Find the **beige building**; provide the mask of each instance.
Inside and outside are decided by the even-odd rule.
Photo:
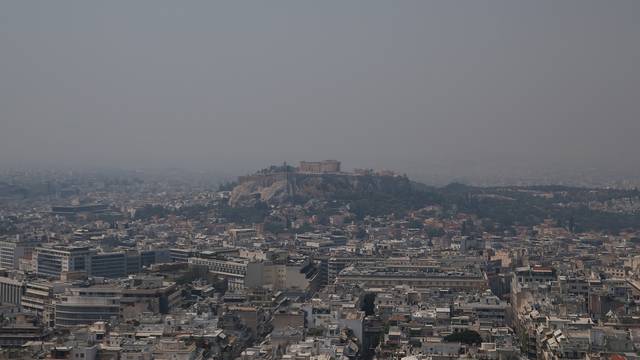
[[[251,262],[247,264],[247,270],[245,280],[245,287],[252,288],[257,288],[262,287],[281,290],[290,289],[306,290],[317,285],[314,282],[318,275],[307,263],[293,264],[276,264],[269,261],[261,261],[259,262]]]
[[[233,229],[229,229],[228,234],[233,244],[250,243],[257,235],[257,230],[252,228],[237,228]]]
[[[407,285],[416,288],[437,288],[470,289],[483,290],[487,288],[487,280],[480,274],[464,274],[430,273],[415,271],[382,271],[362,269],[361,271],[351,266],[341,271],[337,277],[337,284],[363,284],[368,287],[392,287],[400,285]]]
[[[325,160],[324,161],[314,162],[301,161],[299,167],[299,172],[312,173],[335,173],[340,172],[340,168],[341,164],[338,160]]]

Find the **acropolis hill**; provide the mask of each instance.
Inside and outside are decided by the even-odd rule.
[[[340,161],[330,160],[319,162],[301,162],[297,169],[290,166],[273,166],[251,175],[238,177],[238,185],[232,190],[229,202],[231,206],[243,206],[252,205],[259,201],[270,203],[281,203],[294,198],[301,200],[313,198],[320,199],[326,199],[338,196],[349,196],[353,194],[362,194],[389,191],[407,190],[411,189],[411,183],[407,178],[388,171],[375,171],[368,169],[358,169],[352,172],[340,172]]]

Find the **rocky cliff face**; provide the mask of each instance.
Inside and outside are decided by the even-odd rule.
[[[277,174],[270,174],[249,176],[240,179],[240,184],[232,190],[229,202],[231,206],[251,206],[260,201],[270,204],[275,204],[284,202],[294,198],[301,200],[308,199],[324,199],[365,197],[369,194],[381,192],[388,192],[393,193],[410,191],[411,187],[410,181],[403,177],[379,176],[360,176],[336,174],[302,174],[292,173],[287,175],[281,173]]]
[[[234,207],[243,206],[253,206],[259,201],[270,203],[275,203],[285,201],[288,197],[287,188],[287,182],[286,178],[267,175],[262,176],[253,176],[243,180],[233,189],[229,200],[229,204]]]

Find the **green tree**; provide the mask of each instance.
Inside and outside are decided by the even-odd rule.
[[[267,222],[264,227],[265,231],[275,234],[277,234],[285,232],[286,227],[284,226],[286,225],[280,222]]]
[[[368,235],[365,229],[361,228],[360,227],[355,235],[356,239],[361,239],[359,240],[365,239],[369,236]]]
[[[482,338],[478,332],[471,330],[465,330],[453,333],[444,337],[444,342],[460,342],[464,344],[471,345],[478,345],[482,342]]]
[[[295,229],[295,233],[300,234],[307,233],[305,232],[310,232],[314,230],[314,228],[311,224],[304,222],[299,228]]]
[[[409,222],[408,227],[412,229],[422,229],[423,227],[423,222],[419,220],[415,219],[411,219]]]
[[[361,306],[361,310],[364,311],[366,316],[373,315],[375,312],[375,302],[376,294],[374,293],[366,293],[363,298],[363,300]]]

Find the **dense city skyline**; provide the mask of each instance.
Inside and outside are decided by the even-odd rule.
[[[489,0],[455,1],[180,2],[163,0],[88,2],[58,1],[0,1],[0,360],[640,360],[640,141],[639,0]]]

